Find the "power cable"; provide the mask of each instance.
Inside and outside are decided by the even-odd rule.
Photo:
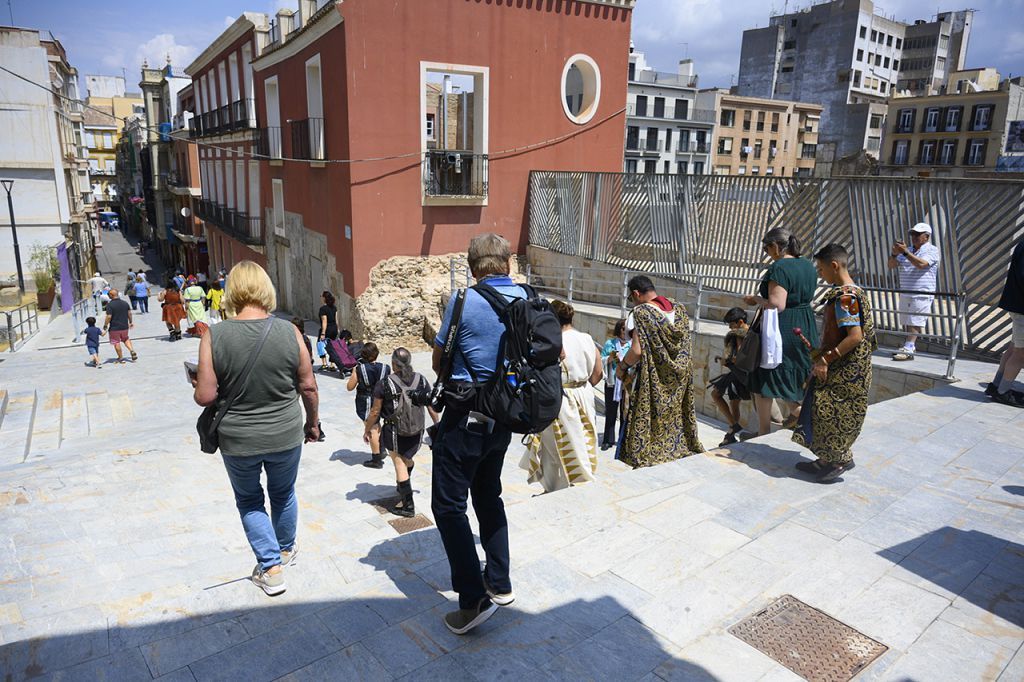
[[[246,156],[261,160],[296,162],[307,164],[313,161],[317,163],[348,164],[388,161],[423,156],[421,151],[385,156],[356,159],[333,159],[315,160],[286,157],[276,157],[244,151],[240,152],[235,148],[212,143],[199,141],[173,132],[169,133],[140,123],[140,129],[201,147],[223,151],[229,156]],[[559,136],[530,144],[489,153],[488,158],[497,157],[521,153],[525,151],[555,144],[593,129],[625,112],[627,108],[623,108],[581,128]],[[46,91],[62,99],[76,103],[80,106],[108,117],[115,121],[120,120],[111,113],[91,106],[81,100],[67,96],[44,84],[35,81],[0,65],[0,70]]]

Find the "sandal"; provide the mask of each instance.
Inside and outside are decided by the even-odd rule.
[[[842,475],[855,467],[853,460],[843,464],[828,464],[823,466],[816,479],[817,482],[826,484],[836,482],[840,480]]]
[[[794,430],[797,426],[799,422],[799,417],[791,415],[785,419],[781,425],[781,429],[786,430]]]
[[[807,461],[801,461],[796,464],[795,468],[802,472],[813,474],[817,474],[822,470],[823,464],[821,460]]]

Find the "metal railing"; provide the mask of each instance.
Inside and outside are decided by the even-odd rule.
[[[475,154],[469,151],[451,150],[432,150],[425,153],[422,168],[424,191],[427,196],[439,196],[486,197],[488,193],[488,156],[484,154]]]
[[[39,331],[38,311],[35,303],[28,303],[10,311],[3,311],[6,319],[5,332],[5,340],[8,345],[8,351],[12,353],[16,351],[35,334]]]
[[[216,226],[226,233],[244,243],[251,245],[262,245],[264,240],[261,217],[250,215],[218,204],[207,199],[201,199],[196,205],[196,215],[201,219]]]
[[[745,304],[743,297],[756,292],[763,279],[756,277],[705,276],[689,273],[644,271],[621,268],[529,265],[527,269],[527,281],[538,290],[550,294],[563,295],[570,304],[582,302],[616,307],[620,318],[625,318],[629,309],[629,280],[636,275],[648,276],[654,280],[659,292],[685,305],[695,332],[699,332],[703,321],[720,322],[725,312],[735,307],[744,308],[752,319],[753,309]],[[945,347],[947,365],[945,379],[953,380],[956,360],[962,343],[967,304],[966,294],[960,293],[912,291],[861,286],[868,296],[876,334],[892,337],[905,337],[911,335],[899,325],[899,308],[891,303],[900,295],[929,295],[935,298],[937,312],[921,313],[922,317],[937,321],[933,330],[925,329],[917,338],[938,342]],[[467,267],[453,259],[451,281],[453,291],[464,275],[468,286],[472,279]],[[821,298],[831,287],[819,281],[812,305],[820,309]]]
[[[635,73],[631,81],[639,83],[655,83],[680,87],[692,88],[696,88],[698,80],[696,76],[683,76],[677,73],[661,72],[643,70]]]
[[[306,118],[308,119],[294,120],[290,121],[292,140],[292,156],[301,159],[320,161],[326,159],[324,118]]]
[[[966,296],[962,352],[989,358],[1000,352],[1012,336],[1009,318],[997,305],[1005,280],[1009,255],[1022,236],[1020,226],[1024,224],[1024,182],[1011,180],[848,178],[790,178],[765,176],[660,175],[534,171],[530,180],[530,245],[592,261],[597,265],[643,271],[687,273],[702,276],[710,286],[716,277],[754,277],[766,266],[760,239],[767,230],[784,225],[800,239],[805,254],[833,242],[844,244],[851,254],[851,269],[862,286],[889,292],[898,291],[898,273],[887,266],[891,244],[916,222],[925,221],[933,227],[932,242],[942,254],[935,287],[941,292],[963,292]],[[899,329],[894,310],[896,293],[875,303],[884,329]],[[951,336],[956,316],[944,308],[934,333],[939,339]]]
[[[255,147],[257,155],[273,160],[282,158],[282,140],[281,127],[277,126],[257,128],[256,143]]]
[[[231,121],[231,128],[235,130],[250,128],[251,129],[256,127],[255,116],[255,100],[250,98],[236,100],[230,105]]]

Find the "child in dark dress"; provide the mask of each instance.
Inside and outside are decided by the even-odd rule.
[[[712,389],[712,397],[719,410],[725,417],[730,429],[726,434],[721,446],[737,443],[737,435],[742,431],[740,411],[741,400],[750,400],[751,396],[746,384],[746,378],[743,372],[735,368],[735,359],[748,329],[746,312],[743,308],[735,307],[725,313],[723,321],[730,327],[724,342],[724,357],[715,357],[725,370],[721,375],[709,381],[709,385]],[[729,403],[724,399],[728,395]]]

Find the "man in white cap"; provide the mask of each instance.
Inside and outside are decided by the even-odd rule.
[[[102,310],[101,297],[103,292],[109,285],[108,281],[101,276],[99,272],[96,272],[93,277],[85,281],[87,283],[91,286],[91,292],[93,303],[97,313]]]
[[[914,360],[917,336],[923,332],[930,313],[937,283],[937,271],[941,259],[939,249],[931,243],[932,227],[926,223],[917,223],[910,230],[910,247],[899,239],[893,244],[888,262],[889,269],[899,269],[899,286],[902,291],[911,293],[901,293],[899,299],[900,323],[908,333],[903,346],[893,354],[893,359],[899,361]]]

